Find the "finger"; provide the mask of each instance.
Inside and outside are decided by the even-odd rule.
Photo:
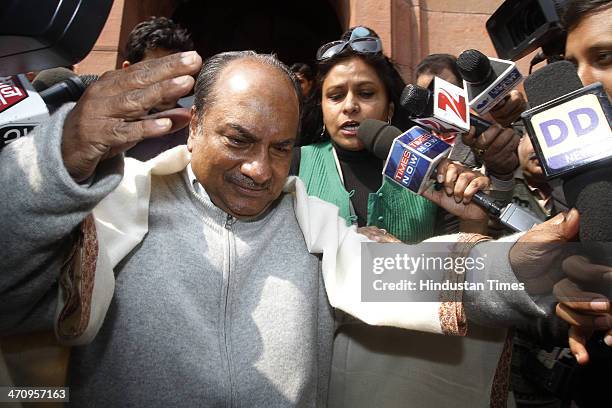
[[[503,128],[498,124],[494,124],[477,137],[473,146],[479,149],[487,150],[489,147],[495,140],[502,131]]]
[[[152,119],[128,122],[119,120],[109,124],[105,122],[102,126],[100,134],[101,136],[101,143],[113,149],[119,148],[124,145],[128,145],[132,143],[141,141],[146,138],[158,137],[167,134],[172,125],[172,121],[168,118],[161,118],[157,119]]]
[[[473,146],[476,140],[476,131],[475,127],[471,126],[469,132],[465,133],[461,135],[463,143],[468,146],[471,147]]]
[[[506,154],[516,152],[520,141],[520,136],[511,129],[503,128],[491,142],[487,150],[487,151],[491,156],[503,151]]]
[[[568,279],[563,279],[553,286],[553,293],[559,302],[561,302],[570,308],[579,312],[606,313],[609,309],[609,303],[608,299],[597,293],[582,291],[575,283]]]
[[[442,159],[436,168],[437,177],[436,178],[437,182],[443,184],[445,180],[445,176],[449,165],[453,162],[447,159]]]
[[[460,166],[454,163],[450,163],[447,167],[446,173],[445,174],[444,185],[447,195],[452,195],[454,190],[454,186],[460,172]]]
[[[612,347],[612,329],[608,331],[604,337],[604,343],[608,346]]]
[[[566,275],[576,282],[589,283],[599,283],[607,280],[610,282],[609,278],[612,274],[612,267],[601,265],[597,265],[590,262],[588,258],[578,255],[574,255],[565,259],[562,264],[562,268]]]
[[[467,171],[458,175],[457,180],[455,184],[453,193],[455,202],[460,203],[464,200],[464,192],[467,187],[477,176],[471,172]]]
[[[482,190],[483,191],[487,190],[490,186],[490,178],[482,176],[474,179],[470,182],[466,188],[463,193],[463,203],[467,205],[472,199],[474,195],[477,192]]]
[[[554,217],[540,224],[535,225],[524,235],[520,238],[518,242],[534,242],[538,243],[547,242],[564,242],[572,239],[578,234],[580,217],[577,209],[572,209],[566,213],[563,212],[558,214]]]
[[[583,365],[589,362],[589,356],[585,345],[586,345],[590,333],[586,333],[582,331],[578,328],[571,326],[568,333],[568,341],[570,350],[576,359],[579,365]]]
[[[192,116],[191,109],[183,108],[176,108],[172,109],[144,116],[145,117],[140,118],[141,120],[162,118],[169,118],[172,122],[172,126],[168,133],[172,133],[185,127],[189,124]]]
[[[156,83],[144,89],[137,89],[123,92],[118,95],[107,98],[106,105],[109,116],[121,118],[139,118],[154,107],[159,105],[177,101],[180,97],[185,95],[190,91],[194,84],[194,79],[187,75]]]
[[[503,103],[501,103],[496,106],[491,110],[491,114],[495,117],[505,118],[522,106],[522,99],[520,96],[520,92],[516,90],[512,90],[503,101]]]
[[[592,330],[608,330],[612,328],[612,316],[608,315],[609,314],[594,315],[582,313],[577,310],[572,308],[565,303],[561,302],[557,304],[556,311],[557,316],[572,325]]]
[[[106,94],[111,95],[128,90],[146,88],[156,83],[183,76],[196,74],[201,67],[202,61],[199,55],[194,50],[182,53],[178,53],[163,57],[144,61],[131,65],[124,70],[114,73],[106,85]]]

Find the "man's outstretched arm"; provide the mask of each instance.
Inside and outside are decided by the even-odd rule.
[[[57,297],[57,281],[62,264],[67,258],[73,242],[71,235],[96,204],[114,189],[121,181],[123,162],[122,153],[143,138],[159,136],[187,124],[189,117],[188,110],[159,114],[155,117],[145,117],[152,107],[184,95],[194,86],[192,75],[201,67],[201,59],[194,51],[136,64],[128,69],[106,73],[88,89],[75,106],[64,106],[46,123],[40,126],[30,135],[12,143],[0,152],[0,195],[3,204],[0,209],[2,256],[0,260],[0,334],[50,327]]]

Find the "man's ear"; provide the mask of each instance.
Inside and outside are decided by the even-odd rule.
[[[130,62],[126,60],[124,60],[122,64],[122,68],[125,69],[129,67],[130,66]]]
[[[194,143],[194,138],[195,138],[197,134],[198,122],[199,121],[198,114],[196,110],[195,106],[192,106],[190,111],[191,115],[191,119],[189,125],[189,134],[187,142],[187,146],[189,151],[192,152],[193,147]]]

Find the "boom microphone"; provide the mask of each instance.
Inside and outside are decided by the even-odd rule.
[[[563,189],[569,205],[578,209],[581,216],[580,239],[591,260],[603,264],[612,265],[612,218],[609,211],[612,200],[612,131],[610,127],[612,116],[611,104],[601,83],[596,83],[583,88],[574,66],[570,62],[563,61],[550,64],[529,76],[525,82],[525,88],[530,104],[535,107],[525,112],[522,116],[545,175],[549,179],[563,179]]]
[[[447,156],[450,151],[451,146],[439,138],[416,126],[404,132],[382,121],[369,119],[361,122],[356,135],[364,144],[365,148],[378,158],[386,161],[383,173],[385,177],[416,194],[421,194],[430,184],[430,177],[440,160]],[[473,195],[473,201],[480,206],[506,226],[515,231],[525,231],[541,221],[524,209],[512,203],[502,207],[481,190]]]
[[[457,59],[457,66],[463,78],[465,86],[467,90],[470,107],[478,114],[484,114],[493,108],[514,88],[524,79],[513,61],[490,58],[477,50],[471,49],[461,53]]]

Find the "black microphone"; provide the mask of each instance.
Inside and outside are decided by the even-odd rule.
[[[356,136],[363,142],[366,149],[378,158],[387,161],[384,173],[388,177],[387,167],[399,164],[403,167],[402,174],[409,175],[410,180],[406,182],[398,182],[398,178],[390,180],[415,193],[421,191],[426,182],[425,178],[432,173],[438,162],[434,159],[449,151],[450,145],[445,149],[439,145],[446,144],[440,139],[427,133],[422,128],[414,127],[405,132],[383,121],[368,119],[360,123]],[[536,224],[540,223],[539,219],[527,211],[513,203],[502,206],[481,190],[473,195],[474,202],[500,221],[504,225],[515,231],[526,231]],[[397,152],[393,152],[394,143],[397,137],[403,134],[409,135],[413,131],[416,137],[407,137],[398,144]],[[427,154],[433,148],[436,153],[430,156],[428,161]],[[436,182],[436,188],[441,187]]]
[[[461,53],[457,59],[457,65],[464,80],[474,86],[482,86],[486,87],[495,81],[496,77],[488,57],[478,50],[470,49]]]
[[[601,264],[612,265],[612,217],[610,210],[612,203],[612,131],[610,127],[612,116],[612,109],[604,88],[599,82],[584,88],[574,65],[566,61],[549,64],[528,77],[525,82],[525,89],[530,105],[535,107],[522,114],[528,134],[531,138],[545,175],[548,180],[559,179],[563,180],[563,190],[568,204],[580,212],[580,240],[586,252],[593,261]]]
[[[77,101],[81,96],[88,86],[99,79],[98,75],[89,74],[87,75],[73,76],[42,91],[39,94],[45,103],[49,106],[54,107],[58,107],[65,103],[70,102]]]
[[[492,58],[488,57],[479,51],[474,49],[470,49],[461,53],[457,59],[457,66],[462,77],[467,90],[470,107],[479,114],[484,114],[496,106],[513,89],[521,82],[523,78],[515,63],[511,61]]]
[[[434,100],[433,93],[428,89],[412,84],[408,84],[402,92],[400,99],[400,105],[410,113],[413,118],[433,118],[444,121],[444,118],[438,117],[434,112]],[[470,125],[475,127],[476,135],[479,135],[488,129],[493,124],[475,115],[470,115],[469,118]],[[433,122],[420,122],[420,124],[434,131],[438,130]]]

